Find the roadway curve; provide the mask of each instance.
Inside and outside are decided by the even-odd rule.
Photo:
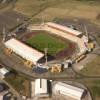
[[[56,74],[50,73],[48,72],[43,74],[39,74],[35,73],[31,70],[23,65],[23,62],[22,62],[15,57],[14,59],[15,54],[14,56],[13,54],[10,56],[6,55],[4,51],[4,46],[2,43],[0,46],[0,62],[3,66],[8,67],[15,70],[21,74],[23,74],[30,79],[33,80],[37,78],[45,78],[55,80],[69,80],[82,79],[82,80],[87,78],[90,79],[100,79],[100,76],[89,76],[83,75],[77,72],[73,69],[72,69],[74,74],[70,73],[72,74],[68,73],[70,74],[65,73],[63,74],[64,73]]]

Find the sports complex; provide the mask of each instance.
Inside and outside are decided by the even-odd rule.
[[[88,48],[88,41],[86,37],[86,36],[83,35],[83,33],[78,31],[62,25],[57,24],[52,22],[47,22],[49,23],[46,23],[38,25],[31,25],[26,29],[30,30],[30,32],[26,34],[22,37],[20,39],[12,38],[4,43],[9,53],[10,52],[14,52],[18,55],[25,59],[30,65],[33,64],[41,63],[41,62],[45,61],[45,56],[47,53],[48,61],[62,59],[67,59],[73,55],[75,52],[76,54],[76,50],[78,50],[77,55],[80,55],[84,53]]]

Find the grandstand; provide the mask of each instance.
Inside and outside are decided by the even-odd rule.
[[[5,42],[5,46],[10,49],[17,54],[23,58],[27,60],[33,62],[31,63],[36,64],[44,55],[44,54],[32,48],[25,44],[14,38],[11,38],[11,39]]]

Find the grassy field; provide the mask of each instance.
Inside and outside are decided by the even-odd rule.
[[[17,74],[15,77],[6,78],[5,80],[11,85],[12,85],[12,86],[15,90],[21,94],[26,96],[30,96],[30,81],[24,77],[20,75]]]
[[[63,41],[59,39],[48,34],[44,34],[40,33],[36,35],[27,40],[27,43],[34,48],[35,48],[43,52],[44,52],[44,48],[48,48],[48,53],[49,55],[53,55],[64,49],[68,47],[68,44],[67,44]]]
[[[29,16],[35,15],[35,18],[41,18],[39,19],[44,18],[46,20],[51,20],[55,18],[56,17],[63,18],[70,17],[74,17],[83,18],[95,20],[100,13],[99,10],[100,12],[99,8],[100,10],[100,4],[99,0],[87,0],[89,1],[85,0],[29,0],[31,1],[25,0],[18,0],[16,4],[14,9],[17,11]]]
[[[100,70],[97,69],[100,69],[100,56],[97,56],[96,59],[95,59],[91,62],[86,65],[84,69],[81,70],[81,74],[82,73],[85,75],[93,75],[91,76],[96,75],[98,76],[99,75],[100,77]]]
[[[18,0],[16,3],[14,10],[15,10],[24,14],[30,16],[37,14],[45,9],[51,5],[53,5],[58,1],[56,0],[29,0],[31,1],[25,0]],[[57,0],[59,1],[61,0]]]
[[[85,85],[87,87],[93,99],[93,100],[100,100],[100,80],[99,79],[94,79],[93,81],[92,79],[77,80],[77,82],[81,83],[81,84]],[[75,80],[76,81],[76,80]]]
[[[87,64],[83,70],[82,69],[80,73],[85,75],[94,76],[100,76],[100,56],[97,56],[96,59],[95,59],[91,62]],[[89,79],[91,80],[87,79],[85,81],[84,79],[84,84],[87,86],[91,93],[94,100],[100,100],[100,79],[95,79],[93,80]]]

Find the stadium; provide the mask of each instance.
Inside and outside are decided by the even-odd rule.
[[[13,38],[5,42],[5,46],[6,46],[9,52],[13,52],[12,51],[26,60],[26,64],[32,65],[32,64],[36,65],[38,63],[44,63],[46,55],[47,55],[47,60],[49,61],[63,59],[67,59],[73,55],[76,51],[78,48],[79,52],[77,54],[79,55],[85,53],[87,49],[87,44],[88,40],[83,35],[83,33],[76,30],[74,30],[68,27],[57,24],[52,22],[48,22],[40,25],[31,25],[26,29],[30,30],[30,32],[26,34],[22,37],[19,39],[17,39]]]
[[[59,59],[60,56],[60,59],[65,57],[66,55],[66,57],[69,56],[74,52],[75,48],[75,43],[68,40],[66,40],[63,38],[56,35],[50,34],[49,32],[43,31],[33,31],[33,32],[26,35],[21,39],[21,41],[30,46],[33,48],[37,49],[39,51],[44,53],[45,52],[45,48],[47,48],[47,51],[48,57],[52,58]],[[68,52],[69,51],[71,52]]]

